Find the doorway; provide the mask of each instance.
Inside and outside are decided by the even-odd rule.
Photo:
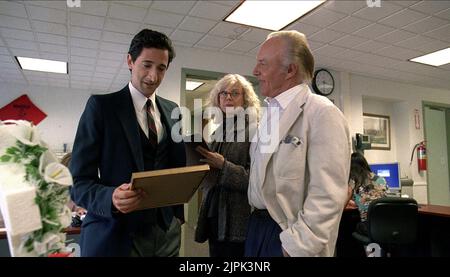
[[[424,103],[424,119],[425,135],[427,150],[427,174],[428,202],[429,204],[450,206],[450,172],[449,168],[450,156],[450,147],[449,143],[450,137],[450,106],[440,104],[428,103]]]

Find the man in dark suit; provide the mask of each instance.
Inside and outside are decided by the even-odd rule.
[[[178,106],[170,101],[156,95],[155,91],[163,79],[166,71],[175,54],[170,40],[166,35],[152,30],[144,29],[133,38],[126,58],[131,74],[131,82],[120,91],[104,95],[94,95],[90,97],[80,120],[74,144],[70,168],[74,181],[74,185],[71,190],[71,196],[76,204],[89,210],[82,224],[80,243],[82,256],[178,256],[181,238],[181,225],[184,221],[183,205],[136,211],[137,207],[144,197],[153,197],[142,192],[129,190],[132,172],[144,171],[185,166],[185,158],[184,145],[173,141],[171,137],[172,126],[179,121],[171,118],[171,111]]]

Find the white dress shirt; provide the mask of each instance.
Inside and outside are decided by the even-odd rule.
[[[158,143],[162,140],[163,136],[164,129],[161,122],[161,115],[155,102],[156,98],[156,91],[148,98],[146,97],[139,91],[133,86],[131,82],[129,82],[129,88],[134,106],[137,119],[139,124],[141,128],[144,132],[148,139],[149,128],[148,125],[146,106],[147,100],[150,99],[153,105],[153,110],[152,115],[154,119],[157,131]]]
[[[265,144],[260,141],[261,135],[259,135],[256,141],[252,141],[251,150],[251,163],[248,193],[249,202],[251,206],[260,209],[266,209],[266,205],[264,202],[262,192],[262,184],[260,184],[258,176],[265,174],[264,169],[261,164],[261,161],[264,154],[261,150],[261,145]],[[303,85],[297,85],[280,94],[274,98],[267,97],[264,101],[268,104],[259,126],[257,134],[258,134],[260,130],[265,130],[262,132],[267,132],[266,129],[270,131],[270,135],[274,132],[279,132],[279,129],[272,129],[276,127],[266,126],[270,123],[272,118],[277,109],[271,109],[274,108],[278,108],[279,114],[279,121],[282,120],[283,113],[288,106],[301,90]]]

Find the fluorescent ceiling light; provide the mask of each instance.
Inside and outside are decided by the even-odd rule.
[[[195,90],[199,87],[204,84],[203,82],[191,81],[186,81],[186,90],[192,91]]]
[[[429,65],[436,66],[440,66],[445,64],[450,63],[450,48],[446,48],[435,52],[418,57],[411,59],[410,60],[410,61]]]
[[[276,31],[280,30],[289,25],[296,20],[323,3],[326,0],[306,1],[294,1],[245,1],[227,17],[223,20],[230,22],[261,28]]]
[[[19,63],[20,67],[24,70],[30,70],[46,72],[55,73],[59,73],[68,74],[67,66],[67,62],[55,61],[51,60],[41,59],[22,57],[17,57],[16,55],[16,58]]]

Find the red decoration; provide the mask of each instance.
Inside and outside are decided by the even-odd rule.
[[[26,120],[31,122],[35,125],[38,125],[42,120],[46,118],[46,114],[32,103],[28,96],[24,94],[7,105],[0,109],[0,120]]]

